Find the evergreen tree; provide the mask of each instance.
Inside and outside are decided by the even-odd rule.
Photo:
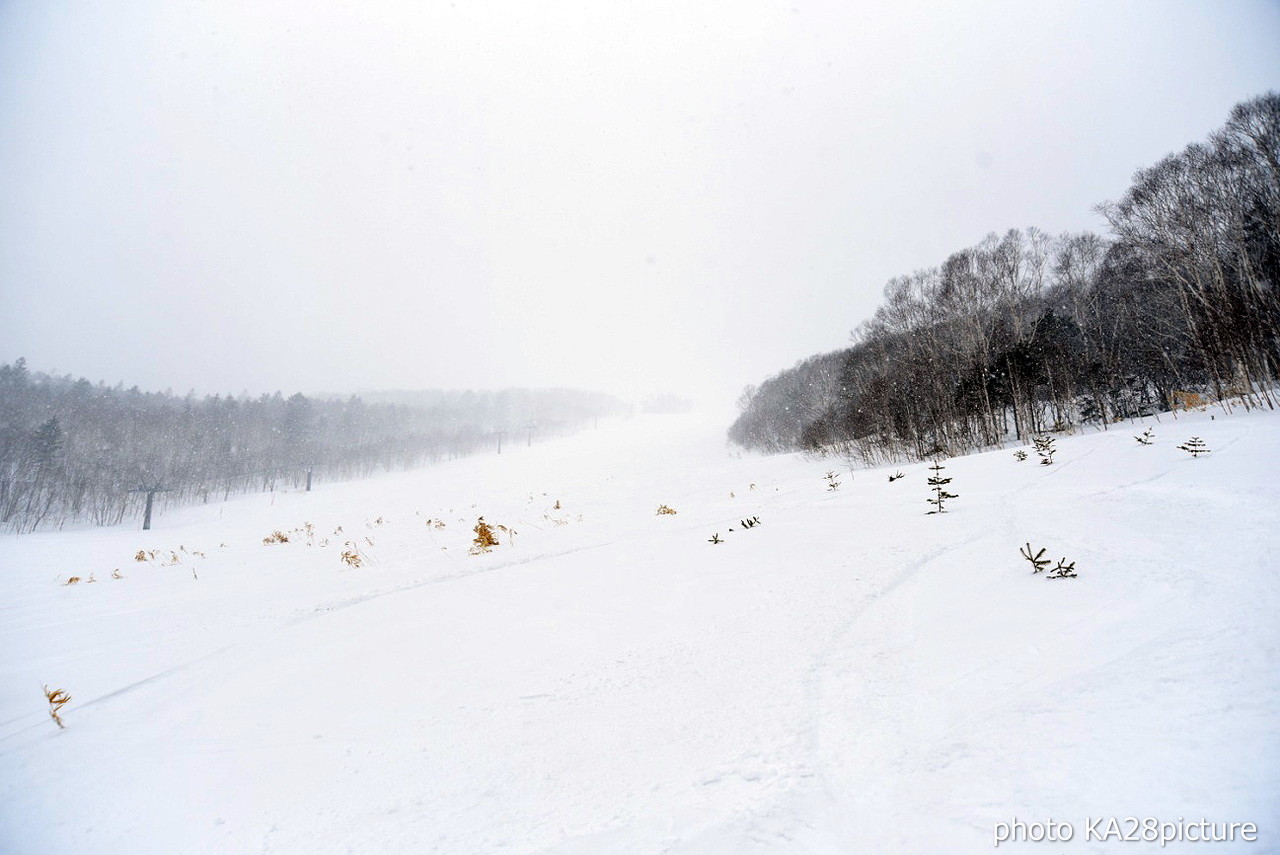
[[[1191,454],[1193,458],[1197,458],[1202,454],[1210,453],[1210,450],[1202,439],[1198,436],[1194,436],[1182,445],[1178,446],[1178,448]]]
[[[944,504],[946,500],[958,498],[957,494],[950,493],[944,487],[953,480],[949,477],[944,477],[940,474],[944,468],[938,461],[928,469],[936,473],[928,478],[928,484],[934,491],[935,495],[926,501],[935,506],[934,510],[928,511],[927,515],[938,513],[945,513]]]
[[[56,464],[60,457],[65,444],[65,435],[57,418],[53,417],[42,423],[31,437],[31,459],[38,471],[42,473],[52,468]]]

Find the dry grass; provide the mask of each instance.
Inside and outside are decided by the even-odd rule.
[[[357,569],[362,566],[365,560],[364,556],[360,553],[357,544],[353,541],[347,541],[345,545],[346,549],[340,554],[340,560],[352,568]]]
[[[277,530],[267,537],[264,537],[262,541],[264,545],[270,545],[288,543],[290,539],[285,533]]]
[[[1184,411],[1203,410],[1210,404],[1209,400],[1203,395],[1197,392],[1181,391],[1174,391],[1170,396],[1169,401],[1170,409],[1175,411],[1180,410]]]
[[[61,709],[72,697],[62,689],[50,690],[46,684],[43,688],[45,696],[50,706],[49,712],[51,717],[61,730],[66,727],[60,716]]]
[[[473,555],[490,552],[493,547],[501,544],[492,526],[485,522],[484,518],[480,516],[473,530],[475,536],[469,553]]]
[[[677,511],[664,503],[658,506],[656,513],[658,515],[673,515],[677,514]]]

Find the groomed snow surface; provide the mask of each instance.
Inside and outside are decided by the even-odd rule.
[[[392,476],[167,511],[147,533],[137,525],[3,537],[0,556],[0,852],[25,854],[344,853],[679,853],[1280,852],[1280,414],[1236,411],[1153,419],[1154,445],[1135,443],[1142,424],[1060,438],[1053,466],[1017,461],[1011,449],[946,461],[953,499],[944,515],[927,516],[926,465],[851,473],[837,461],[736,455],[724,448],[722,419],[639,417],[565,439]],[[1257,843],[1086,842],[1089,818],[1255,822]],[[997,822],[1071,822],[1071,842],[992,845]],[[1045,579],[1018,554],[1025,542],[1076,562],[1078,579]],[[477,516],[513,529],[490,554],[468,555]],[[70,693],[60,731],[48,715],[44,685]],[[355,540],[366,562],[354,569],[339,560],[344,541]],[[1212,452],[1195,460],[1175,446],[1199,434]],[[839,469],[840,489],[828,491],[825,470]],[[262,544],[277,529],[291,542]]]

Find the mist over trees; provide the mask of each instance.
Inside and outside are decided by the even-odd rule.
[[[1179,398],[1240,395],[1246,406],[1274,407],[1280,356],[1280,95],[1269,93],[1235,106],[1226,124],[1209,138],[1136,173],[1131,187],[1119,200],[1098,206],[1112,233],[1048,235],[1036,229],[1014,229],[953,253],[941,265],[891,279],[876,314],[855,331],[851,348],[814,356],[744,392],[729,437],[740,446],[767,451],[833,448],[871,463],[965,452],[1084,423],[1099,425],[1171,408]]]
[[[164,487],[158,497],[162,505],[227,499],[231,494],[303,486],[309,470],[317,477],[335,479],[362,478],[380,471],[403,469],[496,448],[500,437],[522,443],[589,425],[593,419],[623,410],[622,402],[607,395],[565,389],[402,393],[392,402],[276,395],[184,397],[31,372],[22,360],[0,367],[0,528],[23,531],[81,521],[110,526],[138,513],[146,498],[137,488]]]

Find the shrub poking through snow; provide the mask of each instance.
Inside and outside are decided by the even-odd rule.
[[[1033,555],[1031,546],[1028,542],[1024,548],[1020,550],[1020,554],[1030,562],[1033,566],[1033,573],[1037,574],[1044,571],[1049,564],[1051,563],[1049,559],[1043,557],[1047,549],[1042,548]]]
[[[1210,453],[1210,450],[1202,439],[1198,436],[1194,436],[1182,445],[1178,446],[1179,449],[1191,454],[1195,458],[1202,454]]]
[[[351,568],[358,569],[363,565],[364,558],[359,551],[358,546],[354,541],[347,541],[345,545],[346,549],[340,554],[340,560]]]
[[[135,553],[134,560],[138,562],[146,562],[148,559],[148,553],[144,550],[140,549]]]
[[[1133,437],[1141,445],[1149,445],[1153,444],[1154,434],[1151,428],[1147,427],[1141,435]]]
[[[834,491],[839,489],[841,482],[837,478],[837,474],[833,471],[827,471],[824,477],[827,479],[828,491]]]
[[[673,515],[678,514],[676,510],[663,503],[658,506],[656,513],[656,515]]]
[[[1028,456],[1027,452],[1023,449],[1019,449],[1014,452],[1015,458],[1020,462],[1027,460]]]
[[[1046,435],[1033,438],[1033,442],[1036,452],[1040,457],[1040,461],[1041,465],[1051,465],[1053,462],[1053,457],[1056,452],[1055,445],[1055,441],[1053,437]]]
[[[945,513],[944,504],[946,500],[958,498],[958,494],[951,494],[944,487],[953,480],[949,477],[944,477],[940,474],[944,468],[938,461],[928,468],[936,474],[929,477],[927,483],[934,491],[935,495],[926,501],[935,506],[934,510],[929,511],[926,515]]]
[[[73,575],[68,578],[65,583],[61,583],[65,586],[68,586],[77,584],[81,581],[81,577]]]
[[[745,529],[749,529],[761,524],[758,515],[747,519],[740,520],[740,525]]]
[[[1048,549],[1042,548],[1033,554],[1031,545],[1027,543],[1020,551],[1021,555],[1033,565],[1033,574],[1038,574],[1045,571],[1051,563],[1050,559],[1043,557]],[[1064,557],[1058,561],[1056,566],[1046,574],[1046,578],[1058,579],[1063,578],[1075,578],[1079,576],[1075,571],[1075,561],[1068,563]]]
[[[714,544],[719,544],[724,542],[720,537],[718,533],[714,533],[712,537],[708,542]]]
[[[52,719],[60,729],[66,728],[60,716],[60,712],[62,708],[72,697],[62,689],[50,690],[46,684],[44,687],[44,694],[50,706],[49,713]]]
[[[469,550],[472,555],[489,552],[494,547],[499,545],[499,541],[493,527],[486,523],[482,515],[473,529],[475,535],[471,549]]]
[[[888,482],[892,483],[897,480],[904,478],[905,474],[900,471],[895,472],[895,473],[888,475]]]
[[[1066,563],[1066,557],[1060,559],[1056,567],[1047,574],[1046,578],[1054,579],[1063,578],[1075,578],[1079,575],[1075,571],[1075,562]]]
[[[263,545],[269,545],[289,543],[289,537],[284,533],[277,530],[270,535],[263,538]]]

